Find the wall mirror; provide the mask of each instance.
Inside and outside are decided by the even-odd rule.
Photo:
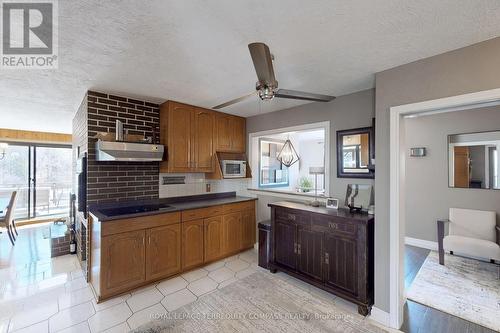
[[[500,143],[500,131],[487,132],[456,134],[448,136],[449,181],[449,187],[458,188],[467,188],[500,189],[499,173],[500,173],[499,159]]]
[[[374,157],[374,152],[373,127],[367,127],[361,128],[347,130],[337,131],[337,176],[340,178],[374,178],[374,167],[372,161]]]

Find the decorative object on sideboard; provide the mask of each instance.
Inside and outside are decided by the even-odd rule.
[[[327,198],[326,203],[326,207],[332,209],[338,209],[339,201],[338,199],[334,198]]]
[[[280,152],[277,157],[278,161],[280,161],[284,166],[289,167],[295,163],[300,160],[300,158],[297,153],[290,139],[287,139],[284,144]]]
[[[374,157],[374,132],[373,127],[367,127],[361,128],[337,131],[337,178],[364,178],[373,179],[375,174]]]
[[[314,200],[315,201],[311,202],[311,206],[315,207],[319,207],[320,204],[317,198],[318,194],[317,192],[318,186],[317,177],[318,175],[322,175],[325,173],[325,169],[322,165],[321,167],[310,167],[309,170],[309,174],[314,174],[315,178],[315,184],[314,188],[315,192]]]
[[[413,157],[425,157],[427,152],[425,147],[413,147],[415,148],[410,148],[410,156]]]
[[[8,144],[6,143],[0,143],[0,160],[4,159],[6,154],[6,151],[8,147]]]
[[[373,202],[373,189],[372,185],[362,184],[348,184],[346,193],[345,204],[350,210],[352,212],[354,211],[359,212],[363,210],[368,210],[368,208]]]

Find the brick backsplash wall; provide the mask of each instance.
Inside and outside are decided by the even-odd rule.
[[[99,132],[114,132],[116,119],[122,121],[129,134],[138,134],[147,137],[153,137],[153,130],[159,144],[159,105],[145,101],[93,91],[88,91],[88,186],[87,195],[88,205],[105,202],[144,199],[158,199],[158,186],[159,162],[96,162],[95,144],[97,140],[93,137]]]

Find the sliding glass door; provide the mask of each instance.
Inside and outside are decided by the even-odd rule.
[[[30,144],[9,144],[4,159],[0,161],[0,197],[9,196],[12,191],[18,191],[18,199],[15,213],[16,219],[25,219],[55,215],[66,215],[69,211],[69,194],[71,190],[72,160],[72,151],[70,146],[54,146]]]

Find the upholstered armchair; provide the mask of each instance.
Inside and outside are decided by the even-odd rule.
[[[500,227],[496,225],[496,212],[454,208],[450,208],[449,213],[449,220],[437,220],[439,259],[439,264],[444,265],[444,256],[445,250],[451,254],[456,253],[461,255],[493,262],[500,261]],[[446,225],[448,225],[448,235],[445,236]]]

